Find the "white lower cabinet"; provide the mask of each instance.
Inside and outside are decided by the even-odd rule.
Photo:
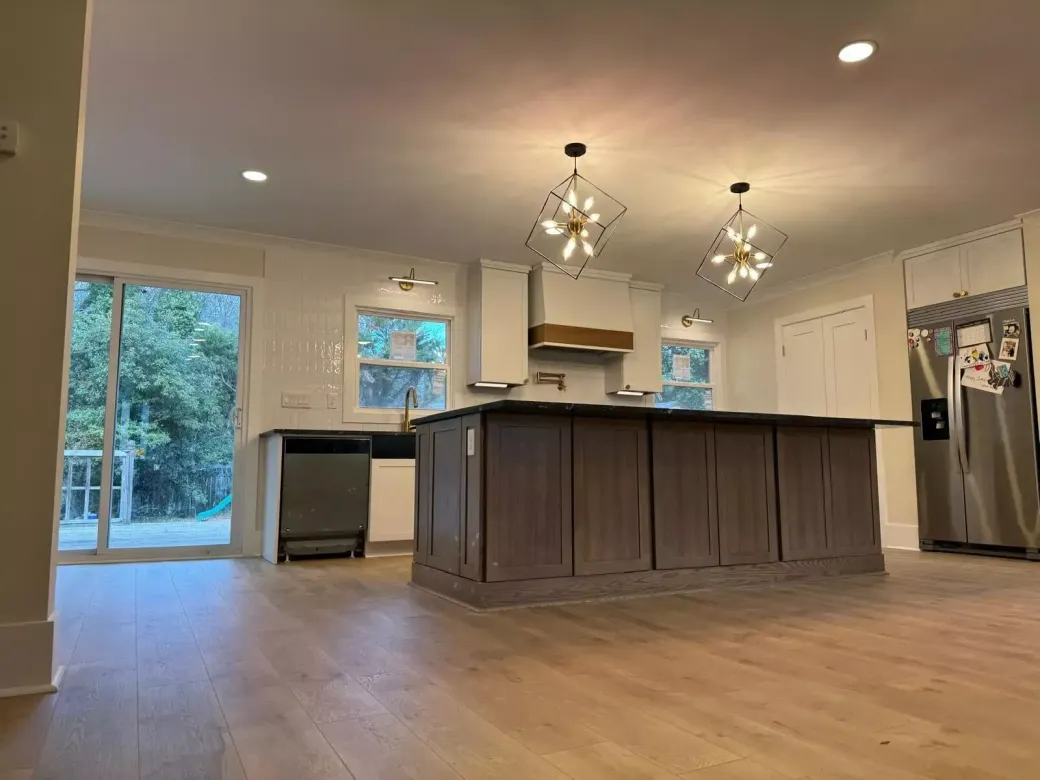
[[[368,542],[385,542],[411,540],[414,535],[415,461],[403,459],[373,459],[370,490],[370,513],[368,535]]]

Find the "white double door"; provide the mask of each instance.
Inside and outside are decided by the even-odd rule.
[[[876,359],[872,312],[865,305],[841,310],[834,313],[781,324],[778,381],[779,411],[783,413],[825,416],[870,418],[876,416]]]

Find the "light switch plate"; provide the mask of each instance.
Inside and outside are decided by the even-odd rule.
[[[17,153],[19,134],[19,128],[18,123],[12,120],[6,120],[0,119],[0,153],[4,154],[13,155]]]
[[[326,398],[326,409],[339,409],[339,397],[337,393],[327,393]]]
[[[281,399],[281,406],[285,408],[308,409],[312,407],[311,396],[305,393],[291,393],[287,392],[282,394]]]

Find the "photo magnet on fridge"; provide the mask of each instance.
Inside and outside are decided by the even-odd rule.
[[[1002,329],[1004,338],[1020,338],[1021,332],[1020,324],[1015,320],[1005,320]]]
[[[999,353],[999,359],[1006,361],[1016,361],[1019,347],[1019,338],[1005,336],[1001,342]]]
[[[911,349],[917,348],[921,342],[921,333],[920,329],[914,328],[910,328],[908,331],[908,347]]]

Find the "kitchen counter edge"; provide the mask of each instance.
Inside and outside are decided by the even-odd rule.
[[[775,424],[809,427],[857,428],[912,427],[917,425],[914,421],[797,415],[770,413],[665,409],[650,407],[506,400],[500,400],[423,416],[413,421],[418,426],[478,413],[495,413],[528,414],[625,419],[642,419],[683,422]]]

